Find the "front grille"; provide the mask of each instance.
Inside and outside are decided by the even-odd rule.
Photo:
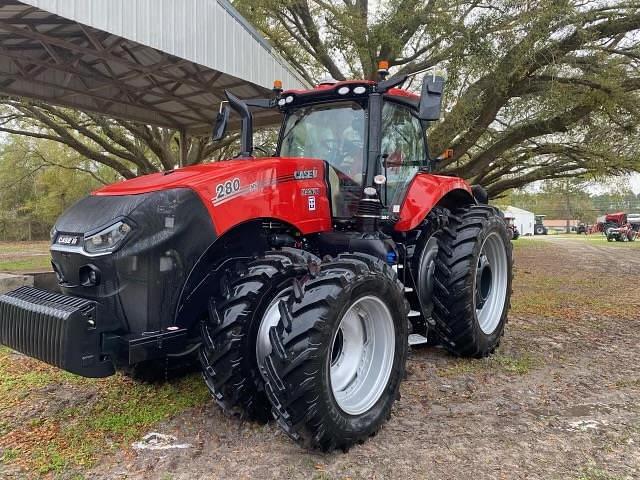
[[[29,287],[22,287],[0,296],[0,343],[22,353],[63,369],[86,376],[105,376],[113,373],[113,365],[100,357],[100,336],[96,329],[96,302],[76,297],[59,294]]]

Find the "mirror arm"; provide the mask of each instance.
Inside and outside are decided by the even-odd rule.
[[[276,100],[272,99],[264,98],[260,98],[256,99],[250,99],[244,100],[247,106],[265,109],[274,108],[276,105]]]
[[[376,89],[377,92],[383,94],[392,88],[396,87],[403,84],[407,79],[409,75],[400,75],[398,76],[394,76],[377,84]]]
[[[253,118],[247,103],[237,97],[227,90],[225,90],[225,95],[227,98],[232,109],[240,115],[241,119],[241,145],[239,157],[247,158],[252,156],[253,146]]]

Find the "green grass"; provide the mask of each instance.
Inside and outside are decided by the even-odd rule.
[[[577,480],[622,480],[624,477],[609,474],[608,472],[599,468],[587,467],[577,478]]]
[[[543,250],[547,248],[548,244],[547,242],[539,241],[539,238],[526,238],[524,239],[519,239],[512,242],[514,252],[526,250]]]
[[[50,270],[51,268],[50,257],[42,255],[40,256],[25,257],[18,259],[6,259],[0,258],[0,272],[4,271],[7,272],[23,272],[37,270]]]
[[[16,254],[27,253],[48,253],[49,243],[48,241],[21,242],[10,242],[0,241],[0,255],[3,254],[18,253]]]
[[[41,474],[68,472],[91,467],[100,455],[126,446],[140,437],[156,424],[209,401],[210,396],[200,376],[195,374],[174,382],[160,385],[140,384],[120,375],[98,380],[82,378],[59,370],[28,358],[13,356],[8,349],[0,348],[0,446],[5,448],[2,463],[15,463],[27,470]],[[82,400],[67,407],[39,416],[36,409],[29,418],[22,418],[20,411],[45,403],[50,407],[56,403],[54,392],[62,392],[79,395]]]
[[[615,242],[617,241],[608,242],[605,236],[600,233],[588,235],[566,234],[560,234],[552,236],[554,238],[568,239],[586,242],[593,245],[597,245],[630,248],[640,248],[640,237],[633,242]],[[541,237],[535,237],[536,240],[540,239],[544,240],[545,236]]]
[[[463,375],[479,373],[483,371],[497,373],[501,372],[512,375],[526,375],[537,365],[537,361],[529,355],[525,355],[517,357],[500,354],[496,354],[487,358],[481,359],[459,359],[449,362],[445,367],[438,369],[438,375],[442,377],[455,377]]]
[[[508,373],[519,375],[527,375],[537,362],[531,357],[526,355],[518,358],[497,354],[489,358],[489,362],[495,364]]]
[[[3,451],[2,457],[0,458],[0,462],[5,464],[10,463],[17,458],[18,458],[19,454],[20,454],[18,450],[8,448]]]
[[[49,251],[48,253],[49,243],[45,241],[37,242],[0,242],[0,272],[19,272],[43,270],[51,270]]]

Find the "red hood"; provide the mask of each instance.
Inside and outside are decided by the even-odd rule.
[[[219,181],[251,171],[267,169],[275,167],[279,164],[315,160],[306,158],[268,157],[258,159],[228,160],[211,163],[195,165],[161,173],[156,173],[138,177],[106,186],[93,192],[94,195],[132,195],[148,193],[154,191],[186,187],[196,189],[201,185]]]

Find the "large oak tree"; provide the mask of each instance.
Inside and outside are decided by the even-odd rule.
[[[124,120],[108,118],[100,114],[78,111],[23,99],[3,98],[0,102],[0,132],[22,135],[38,139],[52,141],[68,146],[87,159],[110,168],[126,179],[145,174],[172,169],[180,165],[180,138],[178,130],[145,125]],[[182,166],[194,165],[208,159],[219,159],[232,155],[238,135],[236,132],[219,142],[212,142],[208,136],[185,136],[187,154]],[[51,162],[55,160],[42,157],[44,161]]]
[[[578,176],[607,175],[640,170],[640,131],[640,0],[377,0],[234,0],[235,6],[268,38],[277,50],[312,84],[328,74],[337,79],[375,77],[378,59],[389,60],[394,74],[410,73],[434,66],[448,75],[445,118],[431,127],[429,141],[433,157],[450,147],[455,151],[453,157],[440,163],[439,169],[485,185],[493,196],[538,180]],[[110,167],[124,178],[170,168],[178,164],[178,132],[11,98],[0,101],[0,131],[23,134],[67,145],[94,162]],[[206,138],[188,138],[186,165],[228,156],[235,145],[235,136],[215,145]],[[418,89],[419,83],[415,78],[409,87]]]
[[[234,5],[251,20],[289,62],[311,83],[327,73],[336,79],[375,78],[378,60],[389,60],[394,74],[411,73],[433,66],[445,71],[448,77],[445,119],[431,127],[429,143],[432,155],[437,155],[447,148],[453,148],[454,156],[440,163],[440,169],[485,185],[493,196],[538,180],[577,176],[612,174],[640,170],[639,140],[640,86],[640,1],[573,0],[389,0],[375,3],[364,0],[235,0]]]

